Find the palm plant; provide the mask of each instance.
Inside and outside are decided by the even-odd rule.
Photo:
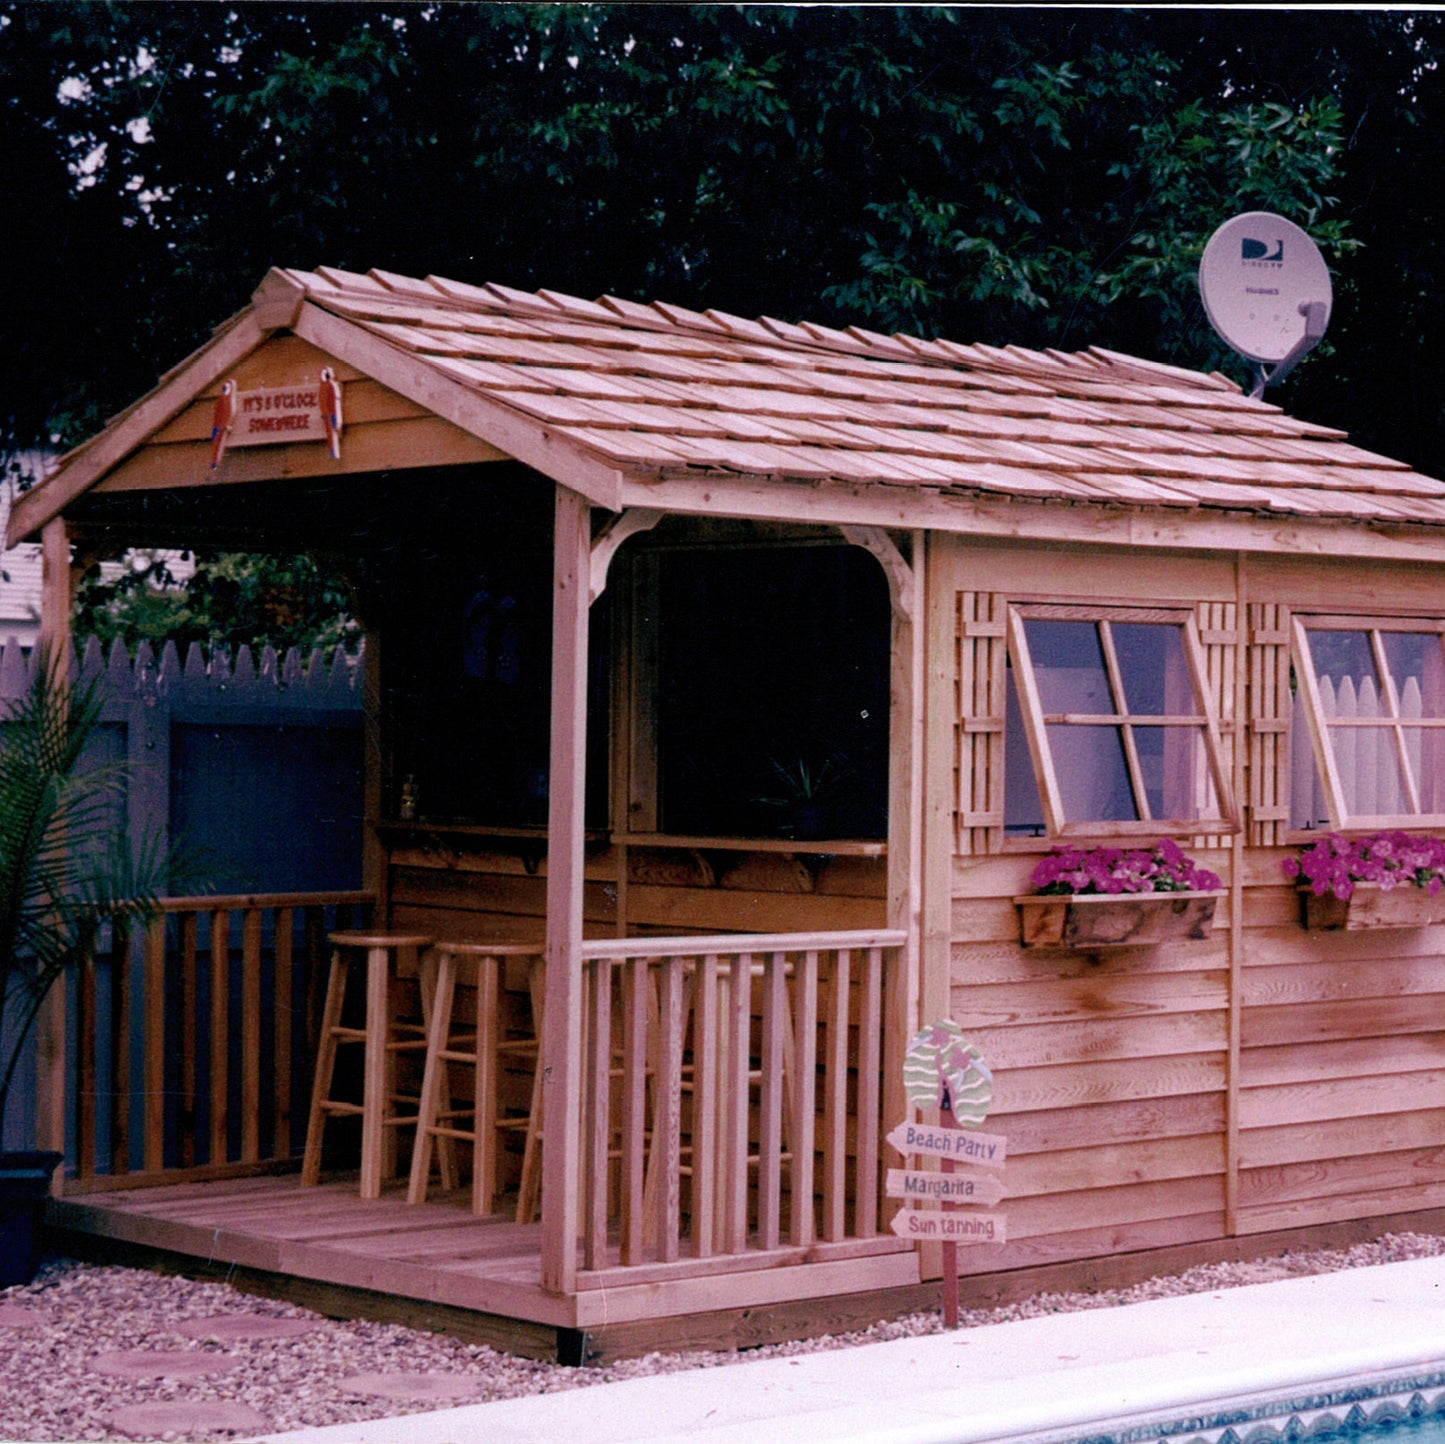
[[[88,684],[71,684],[67,668],[42,656],[27,693],[0,711],[0,1130],[24,1050],[49,991],[92,945],[101,926],[119,921],[144,921],[155,915],[170,861],[159,837],[149,836],[134,851],[115,819],[123,796],[124,766],[86,763],[83,755],[100,722],[103,702],[99,677]]]

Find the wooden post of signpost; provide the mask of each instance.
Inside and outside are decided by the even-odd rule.
[[[942,1251],[943,1272],[942,1285],[943,1312],[945,1328],[957,1329],[959,1318],[958,1253],[956,1239],[945,1239]],[[940,1108],[942,1126],[951,1129],[958,1127],[953,1111],[951,1095],[945,1081],[941,1086]],[[945,1158],[941,1164],[941,1171],[946,1175],[953,1175],[956,1165],[952,1158]],[[959,1205],[946,1198],[942,1206],[945,1212],[955,1211]]]
[[[1002,1184],[995,1171],[1002,1171],[1006,1152],[1005,1138],[977,1131],[987,1114],[992,1097],[992,1077],[978,1049],[965,1041],[957,1025],[947,1020],[925,1027],[910,1043],[904,1062],[904,1089],[911,1103],[940,1112],[939,1125],[901,1123],[888,1133],[888,1141],[903,1155],[922,1155],[941,1159],[939,1173],[890,1168],[886,1181],[887,1196],[912,1201],[937,1199],[940,1211],[902,1208],[890,1223],[898,1236],[943,1243],[942,1303],[946,1328],[958,1327],[958,1243],[1004,1243],[1005,1216],[995,1213],[960,1213],[960,1209],[979,1204],[993,1205],[1002,1197]],[[990,1171],[974,1174],[974,1167]],[[956,1172],[961,1162],[966,1172]]]

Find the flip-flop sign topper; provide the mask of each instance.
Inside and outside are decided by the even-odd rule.
[[[905,1092],[909,1102],[926,1109],[951,1109],[957,1122],[975,1126],[984,1123],[992,1100],[993,1078],[977,1046],[966,1041],[959,1025],[949,1019],[929,1024],[914,1036],[906,1052],[903,1071]]]

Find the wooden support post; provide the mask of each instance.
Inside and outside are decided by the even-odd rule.
[[[542,1222],[542,1285],[551,1292],[573,1292],[577,1273],[576,1241],[579,1233],[583,990],[582,967],[587,665],[591,542],[589,505],[581,495],[558,486],[555,505],[548,859],[546,902],[546,1017],[539,1064],[543,1071],[544,1124]]]
[[[66,1140],[66,991],[63,981],[51,989],[38,1014],[36,1031],[35,1135],[38,1149],[64,1152]],[[71,650],[71,619],[73,592],[70,537],[65,519],[59,515],[46,523],[42,531],[42,597],[40,639],[41,652],[58,668],[67,666]],[[51,1187],[56,1194],[62,1191],[64,1170],[57,1170]]]
[[[911,566],[903,577],[891,569],[888,574],[893,599],[890,684],[890,751],[887,903],[889,928],[905,931],[908,937],[901,960],[889,970],[883,1005],[883,1117],[904,1118],[907,1106],[902,1083],[904,1050],[919,1022],[920,966],[923,882],[924,714],[924,620],[920,610],[924,591],[926,537],[922,530],[912,533]],[[882,1223],[886,1227],[902,1204],[890,1199]],[[896,1153],[890,1158],[893,1166],[902,1166],[906,1160]],[[901,605],[906,590],[908,607]]]

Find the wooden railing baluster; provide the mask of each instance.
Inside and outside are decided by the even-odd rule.
[[[215,1164],[227,1161],[229,1123],[230,911],[224,907],[211,910],[210,936],[209,1119],[209,1163]]]
[[[607,1245],[609,1152],[611,1132],[611,1081],[612,1031],[611,1014],[612,964],[608,959],[590,963],[586,969],[591,989],[584,988],[584,996],[590,1004],[587,1044],[588,1093],[585,1106],[591,1111],[591,1127],[582,1133],[587,1152],[585,1177],[587,1198],[584,1216],[584,1268],[595,1269],[605,1266]]]
[[[848,1042],[850,991],[850,951],[844,947],[832,952],[833,964],[830,986],[825,1077],[823,1239],[832,1242],[842,1240],[846,1231],[845,1211],[846,1207]]]
[[[182,1077],[179,1129],[181,1168],[192,1169],[197,1163],[196,1142],[198,1119],[198,1019],[197,1014],[199,994],[198,955],[199,916],[195,911],[181,914],[181,955],[180,1000]]]
[[[241,1162],[256,1162],[260,1156],[261,1021],[263,916],[261,908],[252,906],[243,915],[242,944],[241,1030]]]
[[[654,1083],[654,1151],[659,1158],[659,1192],[658,1253],[664,1263],[678,1259],[680,1251],[681,1133],[683,963],[677,956],[659,962],[659,1036]]]
[[[748,1233],[748,1185],[751,1001],[751,953],[738,953],[731,960],[729,991],[727,995],[726,1050],[723,1066],[722,1128],[723,1166],[723,1249],[731,1254],[745,1250]]]
[[[620,1167],[621,1182],[620,1259],[625,1266],[642,1262],[647,1220],[645,1202],[648,1192],[646,1109],[649,994],[649,966],[646,958],[632,957],[625,960],[622,982],[623,994]]]
[[[275,1088],[273,1104],[273,1157],[288,1158],[292,1150],[291,1128],[292,1112],[293,1036],[293,987],[294,907],[285,906],[276,908],[273,927],[273,1045]]]
[[[97,1016],[96,940],[92,932],[83,942],[77,977],[77,1111],[75,1137],[76,1159],[76,1176],[84,1180],[97,1172],[97,1140],[96,1127],[98,1039]]]
[[[781,1240],[784,1041],[787,1016],[786,981],[786,954],[776,951],[767,954],[763,967],[763,988],[760,1051],[758,1218],[759,1247],[777,1249]]]
[[[790,1240],[794,1246],[807,1247],[812,1243],[814,1232],[814,1180],[816,1125],[816,1081],[818,1013],[818,949],[808,949],[799,955],[796,965],[794,1010],[795,1046],[795,1076],[793,1092]]]
[[[875,947],[866,950],[863,976],[860,980],[856,1114],[856,1160],[854,1237],[867,1238],[877,1235],[879,1224],[880,1096],[882,1050],[882,949]]]
[[[110,1171],[116,1175],[130,1172],[131,1026],[132,989],[131,985],[130,932],[126,922],[118,921],[112,925],[110,1013],[110,1035],[112,1082],[109,1113],[110,1127]]]
[[[693,1186],[691,1202],[694,1252],[699,1259],[709,1257],[715,1250],[715,1212],[717,1205],[718,1110],[719,1106],[718,1073],[720,1063],[719,960],[716,952],[706,952],[699,958],[699,974],[695,987],[693,1102]]]
[[[167,1045],[165,999],[167,919],[164,915],[151,918],[146,927],[144,945],[144,1011],[143,1046],[144,1068],[144,1132],[141,1164],[148,1173],[159,1173],[164,1167]]]

